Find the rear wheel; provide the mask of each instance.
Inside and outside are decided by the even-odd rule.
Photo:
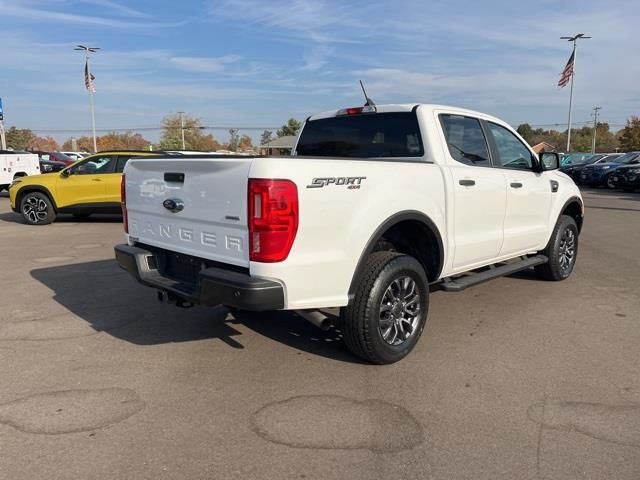
[[[549,258],[548,263],[534,267],[538,276],[546,280],[556,281],[560,281],[568,278],[571,274],[575,265],[578,251],[578,229],[575,220],[571,217],[563,214],[559,219],[549,241],[548,245],[542,253]]]
[[[52,202],[46,194],[39,192],[28,192],[23,197],[21,201],[21,212],[26,222],[32,225],[44,225],[49,224],[55,220],[56,214]]]
[[[352,302],[340,312],[341,324],[345,343],[354,354],[370,362],[378,364],[387,364],[397,362],[406,356],[415,346],[425,326],[428,310],[428,281],[423,267],[415,258],[395,252],[373,252],[366,260],[366,266]]]
[[[608,175],[606,181],[606,186],[611,189],[615,189],[616,187],[616,186],[611,175]]]

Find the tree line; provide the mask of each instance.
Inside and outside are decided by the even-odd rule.
[[[200,119],[190,115],[171,114],[162,119],[162,132],[159,142],[154,143],[146,139],[139,133],[129,132],[111,132],[97,137],[98,150],[177,150],[182,150],[182,132],[184,128],[185,149],[210,151],[225,150],[236,152],[247,152],[255,150],[251,137],[240,133],[238,129],[230,129],[228,142],[220,142],[211,134],[206,132],[206,128]],[[623,129],[617,132],[611,131],[609,123],[603,122],[598,123],[596,129],[596,152],[633,151],[640,150],[640,117],[631,115]],[[61,145],[51,136],[39,136],[29,129],[22,129],[12,126],[6,132],[7,147],[16,150],[40,150],[45,151],[72,150],[73,139],[69,138]],[[518,132],[531,146],[545,141],[558,151],[564,151],[567,139],[567,132],[550,129],[534,128],[527,122],[516,127]],[[275,132],[265,129],[260,136],[260,145],[265,145],[277,138],[297,134],[302,125],[300,121],[291,118]],[[572,150],[586,152],[591,151],[593,129],[590,125],[571,130]],[[93,148],[93,141],[91,136],[82,136],[75,139],[78,150],[90,152]]]
[[[171,114],[162,119],[162,133],[159,141],[154,143],[145,138],[142,134],[130,131],[124,132],[109,132],[96,138],[98,151],[109,150],[182,150],[182,130],[184,130],[185,149],[210,151],[225,150],[236,152],[250,152],[256,150],[251,137],[234,128],[229,130],[229,139],[225,142],[220,142],[211,134],[206,132],[206,128],[200,119],[190,115]],[[93,138],[89,136],[82,136],[65,140],[61,146],[52,136],[38,136],[30,129],[21,129],[13,126],[6,130],[7,147],[13,150],[52,151],[72,151],[74,140],[79,151],[93,151]],[[282,127],[274,132],[266,130],[261,134],[260,145],[266,144],[278,137],[289,135],[296,135],[301,127],[301,122],[291,117]]]
[[[624,152],[640,150],[640,118],[636,116],[631,116],[623,129],[617,132],[611,131],[609,123],[599,122],[596,126],[596,140],[595,151],[605,153],[620,151]],[[551,145],[555,151],[565,151],[567,140],[567,131],[548,130],[541,128],[533,129],[529,123],[523,123],[516,128],[518,132],[531,146],[544,142]],[[581,152],[590,152],[592,147],[593,133],[593,126],[584,126],[576,129],[571,128],[571,143],[572,151]]]

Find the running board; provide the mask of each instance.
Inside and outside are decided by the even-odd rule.
[[[548,258],[543,255],[538,255],[533,257],[528,257],[522,260],[499,266],[483,271],[452,279],[447,279],[440,284],[440,288],[445,291],[452,292],[458,292],[464,290],[469,287],[500,277],[512,274],[534,266],[540,265],[548,262]]]

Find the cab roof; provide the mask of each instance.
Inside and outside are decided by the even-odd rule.
[[[423,111],[431,112],[440,110],[456,114],[472,116],[496,122],[504,125],[504,121],[490,115],[476,111],[459,107],[435,104],[417,103],[408,103],[406,104],[389,104],[375,105],[376,113],[405,112],[410,112],[415,109],[419,109]],[[336,117],[344,108],[333,110],[323,112],[310,116],[306,121],[311,121],[326,118]]]

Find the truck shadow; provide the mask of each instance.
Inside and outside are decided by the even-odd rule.
[[[89,323],[93,330],[107,333],[112,336],[137,345],[152,345],[203,340],[218,340],[232,348],[243,349],[251,336],[246,336],[246,329],[303,352],[351,363],[362,363],[342,346],[342,333],[334,327],[327,331],[322,331],[291,312],[276,312],[258,313],[233,311],[225,307],[196,307],[189,309],[182,309],[159,303],[156,299],[154,291],[138,284],[112,260],[103,260],[83,263],[47,267],[31,270],[32,277],[53,291],[53,299],[79,318]]]

